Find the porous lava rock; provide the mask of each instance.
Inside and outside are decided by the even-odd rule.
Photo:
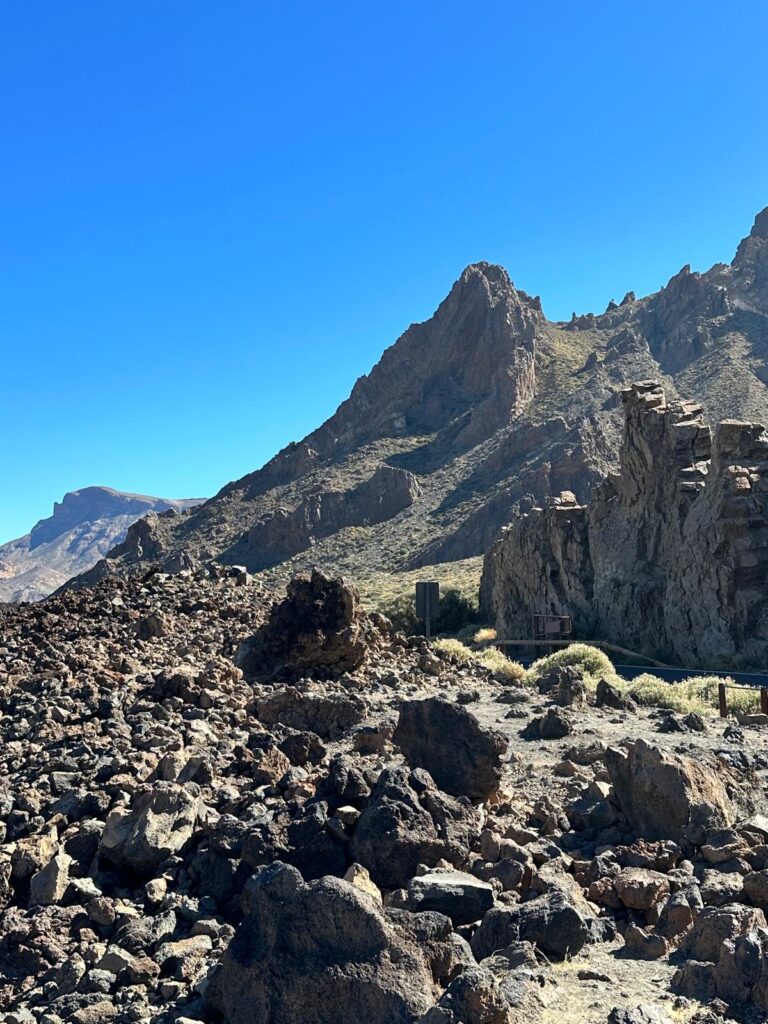
[[[482,726],[466,708],[441,698],[403,701],[393,742],[400,747],[410,766],[426,769],[441,789],[455,796],[465,796],[474,801],[486,800],[497,792],[501,776],[501,756],[507,751],[508,743],[502,734]]]
[[[350,849],[355,860],[367,868],[376,884],[391,889],[407,886],[421,864],[433,868],[442,858],[459,868],[465,861],[472,843],[479,834],[481,818],[479,812],[465,799],[457,799],[440,791],[429,774],[422,769],[388,768],[381,773],[365,809],[357,822]]]
[[[309,575],[298,575],[290,581],[285,599],[274,604],[267,620],[254,636],[241,643],[236,655],[236,663],[249,678],[297,678],[310,674],[315,678],[332,678],[360,667],[372,651],[385,645],[388,638],[386,619],[363,612],[357,587],[342,578],[333,578],[316,569]]]
[[[395,1024],[416,1020],[434,1003],[435,989],[432,966],[426,951],[408,926],[413,917],[402,911],[390,917],[375,899],[342,879],[328,877],[306,884],[295,869],[277,862],[262,870],[249,882],[243,895],[244,917],[208,987],[205,999],[231,1024],[305,1024],[309,1018],[318,1024],[358,1024],[362,1021]]]

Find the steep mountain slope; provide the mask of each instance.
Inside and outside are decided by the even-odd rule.
[[[84,578],[86,582],[154,560],[170,570],[211,557],[280,578],[311,563],[358,574],[408,569],[482,554],[505,522],[549,495],[569,488],[583,501],[594,483],[616,466],[621,427],[619,390],[634,380],[660,379],[670,401],[681,395],[700,402],[709,418],[768,419],[768,209],[759,215],[730,265],[720,264],[701,274],[684,267],[663,289],[642,300],[629,293],[619,306],[612,302],[604,314],[575,317],[568,323],[549,323],[538,300],[515,288],[504,268],[482,262],[468,267],[429,321],[409,327],[328,421],[301,442],[290,445],[258,471],[224,487],[215,497],[183,517],[145,519],[129,530],[125,541]]]
[[[148,512],[178,512],[199,503],[201,499],[172,500],[124,493],[105,487],[94,486],[67,493],[60,503],[55,501],[52,516],[37,523],[27,535],[0,546],[0,601],[10,602],[39,600],[60,586],[72,576],[87,570],[123,539],[129,526]]]

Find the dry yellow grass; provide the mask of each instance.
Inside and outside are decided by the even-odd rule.
[[[387,573],[381,572],[355,576],[355,582],[359,589],[364,606],[370,610],[378,610],[403,597],[412,597],[415,591],[415,582],[434,579],[440,583],[441,592],[451,589],[458,591],[461,596],[476,602],[478,595],[483,560],[482,555],[459,561],[440,564],[407,571]]]
[[[433,646],[437,651],[452,656],[464,664],[476,663],[495,673],[505,677],[510,681],[521,681],[525,675],[525,671],[522,665],[509,659],[500,651],[494,648],[488,647],[478,650],[474,650],[454,638],[442,638],[434,641]]]
[[[493,628],[481,628],[474,633],[473,638],[474,643],[481,645],[493,644],[496,640],[497,636],[497,631]]]
[[[706,715],[718,714],[718,687],[721,682],[728,683],[728,710],[738,713],[753,713],[759,711],[759,691],[748,687],[734,687],[733,680],[712,676],[694,676],[680,682],[667,682],[647,672],[628,682],[622,682],[622,688],[641,705],[664,708],[681,713],[695,712]]]

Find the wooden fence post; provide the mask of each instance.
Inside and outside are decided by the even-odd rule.
[[[727,708],[726,687],[724,683],[720,683],[718,686],[718,691],[719,709],[720,717],[727,718]]]
[[[764,688],[760,688],[760,705],[762,713],[768,715],[768,689]]]

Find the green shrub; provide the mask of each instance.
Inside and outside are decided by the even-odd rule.
[[[400,595],[380,604],[379,611],[390,620],[397,631],[409,636],[421,632],[422,624],[416,617],[415,598],[411,595]]]
[[[524,667],[518,662],[510,659],[496,648],[488,647],[476,653],[476,660],[485,667],[495,673],[503,676],[511,682],[521,682],[525,677],[526,673]]]
[[[554,667],[573,666],[580,670],[588,687],[593,689],[602,678],[614,684],[620,681],[613,664],[606,654],[598,648],[582,643],[573,643],[533,662],[526,674],[526,680],[534,684]]]
[[[759,710],[759,691],[748,687],[733,687],[733,680],[714,676],[694,676],[679,682],[667,682],[649,673],[645,673],[624,684],[625,689],[640,705],[664,708],[683,714],[691,712],[708,715],[718,714],[719,708],[718,687],[722,681],[728,685],[727,696],[728,710],[738,713],[753,713]]]
[[[473,650],[455,638],[442,638],[434,641],[433,647],[436,651],[453,657],[464,665],[479,664],[493,672],[503,675],[510,681],[521,681],[525,675],[525,671],[522,665],[509,659],[500,651],[494,648],[487,648],[480,650]]]
[[[480,615],[477,601],[464,596],[455,588],[447,588],[441,596],[440,605],[440,612],[433,626],[433,633],[457,633],[465,627],[479,623]]]
[[[453,657],[461,663],[466,664],[473,660],[474,656],[470,648],[456,638],[438,638],[433,643],[433,648],[440,653]]]

